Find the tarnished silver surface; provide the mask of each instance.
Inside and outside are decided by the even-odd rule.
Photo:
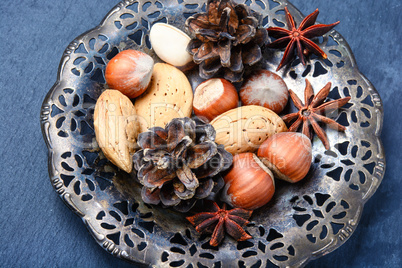
[[[208,238],[198,235],[181,213],[142,204],[138,187],[128,176],[120,172],[104,158],[95,140],[93,129],[93,112],[96,99],[106,87],[103,74],[107,62],[119,51],[130,48],[142,50],[156,58],[150,47],[148,33],[152,24],[163,20],[184,30],[185,17],[205,9],[205,1],[197,0],[127,0],[118,4],[105,18],[99,26],[76,38],[65,51],[60,64],[57,81],[44,100],[41,113],[42,131],[49,150],[49,172],[51,181],[55,190],[66,204],[81,218],[95,239],[105,250],[120,258],[157,267],[187,267],[191,263],[195,267],[265,267],[271,265],[297,267],[334,250],[344,243],[356,229],[364,204],[375,192],[382,180],[385,167],[385,159],[380,138],[383,116],[383,109],[380,97],[369,81],[359,72],[349,46],[340,34],[333,30],[318,43],[328,55],[328,60],[311,59],[306,67],[297,62],[289,68],[280,71],[288,86],[303,98],[306,77],[310,80],[316,93],[329,81],[334,85],[329,97],[335,98],[349,95],[353,98],[347,108],[341,108],[336,120],[348,126],[345,134],[327,129],[332,150],[326,151],[318,139],[314,138],[313,149],[314,161],[306,180],[293,185],[277,182],[277,190],[270,204],[254,212],[251,224],[246,228],[254,238],[246,242],[236,242],[227,236],[219,249],[208,246]],[[254,10],[260,13],[264,27],[286,24],[283,9],[286,4],[298,23],[303,19],[302,15],[287,0],[243,0]],[[282,57],[284,51],[267,50],[264,54],[266,68],[274,70]]]

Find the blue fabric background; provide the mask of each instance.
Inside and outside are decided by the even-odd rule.
[[[1,169],[0,192],[0,266],[7,267],[129,267],[130,265],[112,256],[98,246],[79,219],[62,202],[52,188],[47,174],[47,150],[43,141],[39,121],[39,111],[44,97],[55,81],[58,64],[64,49],[76,36],[97,25],[108,11],[117,4],[119,0],[68,0],[64,1],[44,0],[22,0],[18,1],[2,0],[0,4],[0,56],[0,140]],[[387,167],[385,177],[377,192],[366,204],[359,226],[351,238],[338,250],[310,263],[308,267],[402,267],[401,240],[401,176],[398,170],[401,157],[401,124],[397,121],[401,111],[401,65],[402,9],[400,0],[329,1],[325,0],[292,0],[294,4],[306,15],[319,8],[320,12],[319,20],[324,23],[341,22],[336,28],[346,39],[353,51],[360,69],[379,91],[386,109],[382,136],[387,158]]]

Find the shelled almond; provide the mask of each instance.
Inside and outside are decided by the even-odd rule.
[[[186,49],[191,39],[188,35],[179,29],[171,25],[164,23],[157,23],[152,26],[150,33],[150,41],[153,49],[159,58],[168,63],[182,70],[186,70],[193,66],[192,56],[188,53]]]

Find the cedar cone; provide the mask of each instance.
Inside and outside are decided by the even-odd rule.
[[[246,5],[242,4],[237,4],[229,0],[208,0],[206,13],[198,13],[186,20],[186,25],[191,35],[196,37],[188,45],[187,50],[193,57],[193,61],[199,65],[199,75],[205,79],[209,79],[221,71],[224,78],[232,82],[237,82],[242,80],[242,76],[244,72],[244,65],[253,65],[262,59],[261,47],[267,43],[268,34],[265,28],[258,28],[259,21]]]
[[[138,145],[142,148],[133,155],[134,168],[138,171],[137,176],[139,182],[143,185],[142,192],[142,197],[145,203],[154,204],[159,204],[160,202],[165,206],[173,206],[177,211],[188,212],[197,200],[207,198],[213,193],[219,191],[223,184],[223,178],[217,174],[227,169],[231,166],[233,158],[231,154],[226,151],[222,145],[217,145],[214,141],[216,132],[210,124],[205,124],[200,121],[195,121],[189,118],[176,118],[166,125],[165,129],[158,127],[151,128],[146,132],[139,134],[138,139]]]

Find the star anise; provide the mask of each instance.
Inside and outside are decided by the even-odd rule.
[[[243,227],[249,223],[248,219],[249,219],[253,211],[239,208],[235,208],[230,210],[226,210],[226,204],[224,203],[222,209],[214,202],[212,202],[210,212],[203,212],[187,218],[188,221],[195,226],[197,231],[201,233],[212,233],[211,239],[209,243],[212,246],[218,246],[224,238],[226,232],[236,240],[239,241],[243,241],[253,238],[244,231]]]
[[[326,124],[331,128],[340,131],[345,131],[346,128],[335,121],[325,116],[325,114],[329,113],[345,105],[352,97],[347,97],[330,101],[324,102],[330,91],[331,87],[331,83],[329,81],[314,97],[314,92],[310,83],[306,78],[306,86],[304,95],[305,99],[305,105],[292,90],[288,91],[295,105],[300,110],[296,113],[292,113],[284,116],[282,118],[284,122],[289,123],[295,120],[293,124],[289,127],[289,131],[296,132],[302,124],[302,133],[311,139],[313,136],[313,131],[315,132],[322,142],[327,150],[330,148],[329,142],[325,131],[319,126],[318,122]]]
[[[320,24],[314,25],[320,10],[317,9],[303,20],[297,29],[294,19],[286,7],[285,10],[288,29],[277,27],[271,27],[267,29],[269,35],[278,39],[268,45],[269,47],[276,48],[281,48],[286,47],[283,57],[277,69],[277,71],[290,62],[294,57],[295,50],[297,50],[297,54],[303,65],[305,65],[305,57],[312,53],[319,55],[321,55],[325,60],[327,57],[326,53],[320,49],[318,45],[314,43],[311,39],[325,34],[338,24],[340,23],[339,21],[332,24]]]

